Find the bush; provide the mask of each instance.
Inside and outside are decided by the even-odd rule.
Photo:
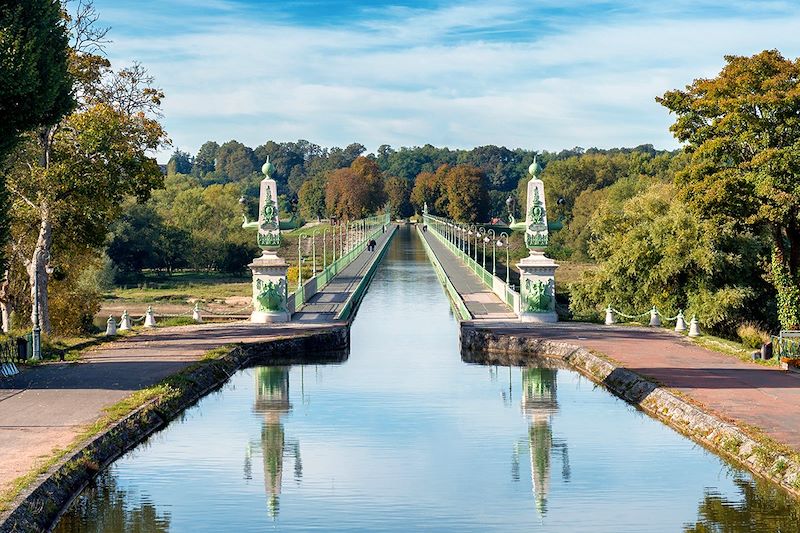
[[[770,337],[769,333],[761,329],[755,324],[751,322],[740,324],[736,331],[741,341],[746,347],[755,349],[759,348],[770,341]]]

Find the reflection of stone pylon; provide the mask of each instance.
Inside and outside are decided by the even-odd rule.
[[[543,517],[547,511],[547,498],[549,490],[550,476],[551,451],[553,447],[553,440],[551,424],[552,415],[558,410],[556,393],[558,388],[556,380],[557,370],[545,368],[527,368],[522,371],[522,386],[523,390],[521,404],[523,412],[531,421],[528,433],[532,487],[537,512]]]
[[[264,483],[267,496],[267,504],[270,516],[273,520],[277,518],[279,510],[279,499],[281,491],[283,464],[285,449],[285,433],[280,417],[291,410],[291,405],[289,401],[289,367],[260,367],[255,370],[256,388],[256,399],[254,407],[254,411],[264,417],[261,435],[261,444],[264,472]]]

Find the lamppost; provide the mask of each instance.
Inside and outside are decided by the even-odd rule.
[[[495,232],[493,229],[489,229],[487,233],[491,233],[492,247],[493,256],[492,261],[492,275],[494,276],[496,272],[496,263],[495,259],[496,249],[496,243]]]
[[[314,229],[311,236],[312,242],[312,258],[313,256],[312,265],[312,277],[316,277],[316,236],[319,230],[318,229]]]
[[[325,228],[322,233],[323,237],[323,271],[325,271],[327,267],[327,250],[326,246],[327,232],[327,228]]]
[[[38,271],[34,273],[34,297],[32,319],[32,360],[41,360],[41,328],[39,310],[39,287],[38,280],[39,276]],[[49,264],[49,253],[44,256],[45,266],[45,271],[48,276],[54,272],[54,268]]]
[[[484,233],[482,234],[483,238],[483,249],[482,266],[485,271],[486,265],[486,245],[489,241],[488,233],[484,228]]]
[[[305,235],[301,234],[298,237],[298,259],[297,263],[298,283],[297,287],[299,291],[302,286],[302,256],[301,247],[302,241]]]
[[[510,271],[509,250],[510,246],[509,245],[509,236],[504,231],[500,235],[500,240],[498,240],[498,246],[505,246],[506,252],[506,284],[508,288],[510,277]],[[504,238],[504,243],[500,241]]]
[[[471,248],[472,237],[476,229],[476,225],[470,225],[468,230],[467,237],[467,256],[471,258],[471,254],[472,246]]]

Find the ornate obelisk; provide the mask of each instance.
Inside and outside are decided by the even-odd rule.
[[[520,274],[520,289],[521,299],[520,320],[526,322],[550,323],[559,320],[555,311],[555,271],[558,266],[553,260],[545,256],[544,251],[549,241],[547,215],[543,182],[538,177],[542,169],[536,158],[529,168],[531,177],[527,189],[527,203],[525,229],[525,242],[530,254],[517,264]]]
[[[281,242],[277,198],[277,186],[275,180],[271,178],[274,168],[268,158],[262,168],[265,177],[260,183],[258,221],[249,223],[245,214],[243,228],[257,228],[257,244],[262,250],[262,255],[254,260],[249,266],[253,274],[252,291],[253,310],[250,320],[255,323],[268,323],[285,322],[290,319],[287,310],[287,263],[276,254]]]

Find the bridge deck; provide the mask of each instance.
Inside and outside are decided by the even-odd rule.
[[[511,308],[504,302],[490,289],[461,261],[435,236],[428,231],[419,233],[425,240],[444,270],[447,276],[466,305],[467,309],[475,320],[515,320],[517,317]]]
[[[329,283],[313,296],[297,311],[292,316],[292,322],[311,323],[334,323],[337,315],[342,309],[350,297],[356,290],[364,276],[368,275],[374,258],[379,255],[387,244],[394,228],[391,224],[376,240],[376,248],[373,252],[364,251],[357,258],[334,277]]]

